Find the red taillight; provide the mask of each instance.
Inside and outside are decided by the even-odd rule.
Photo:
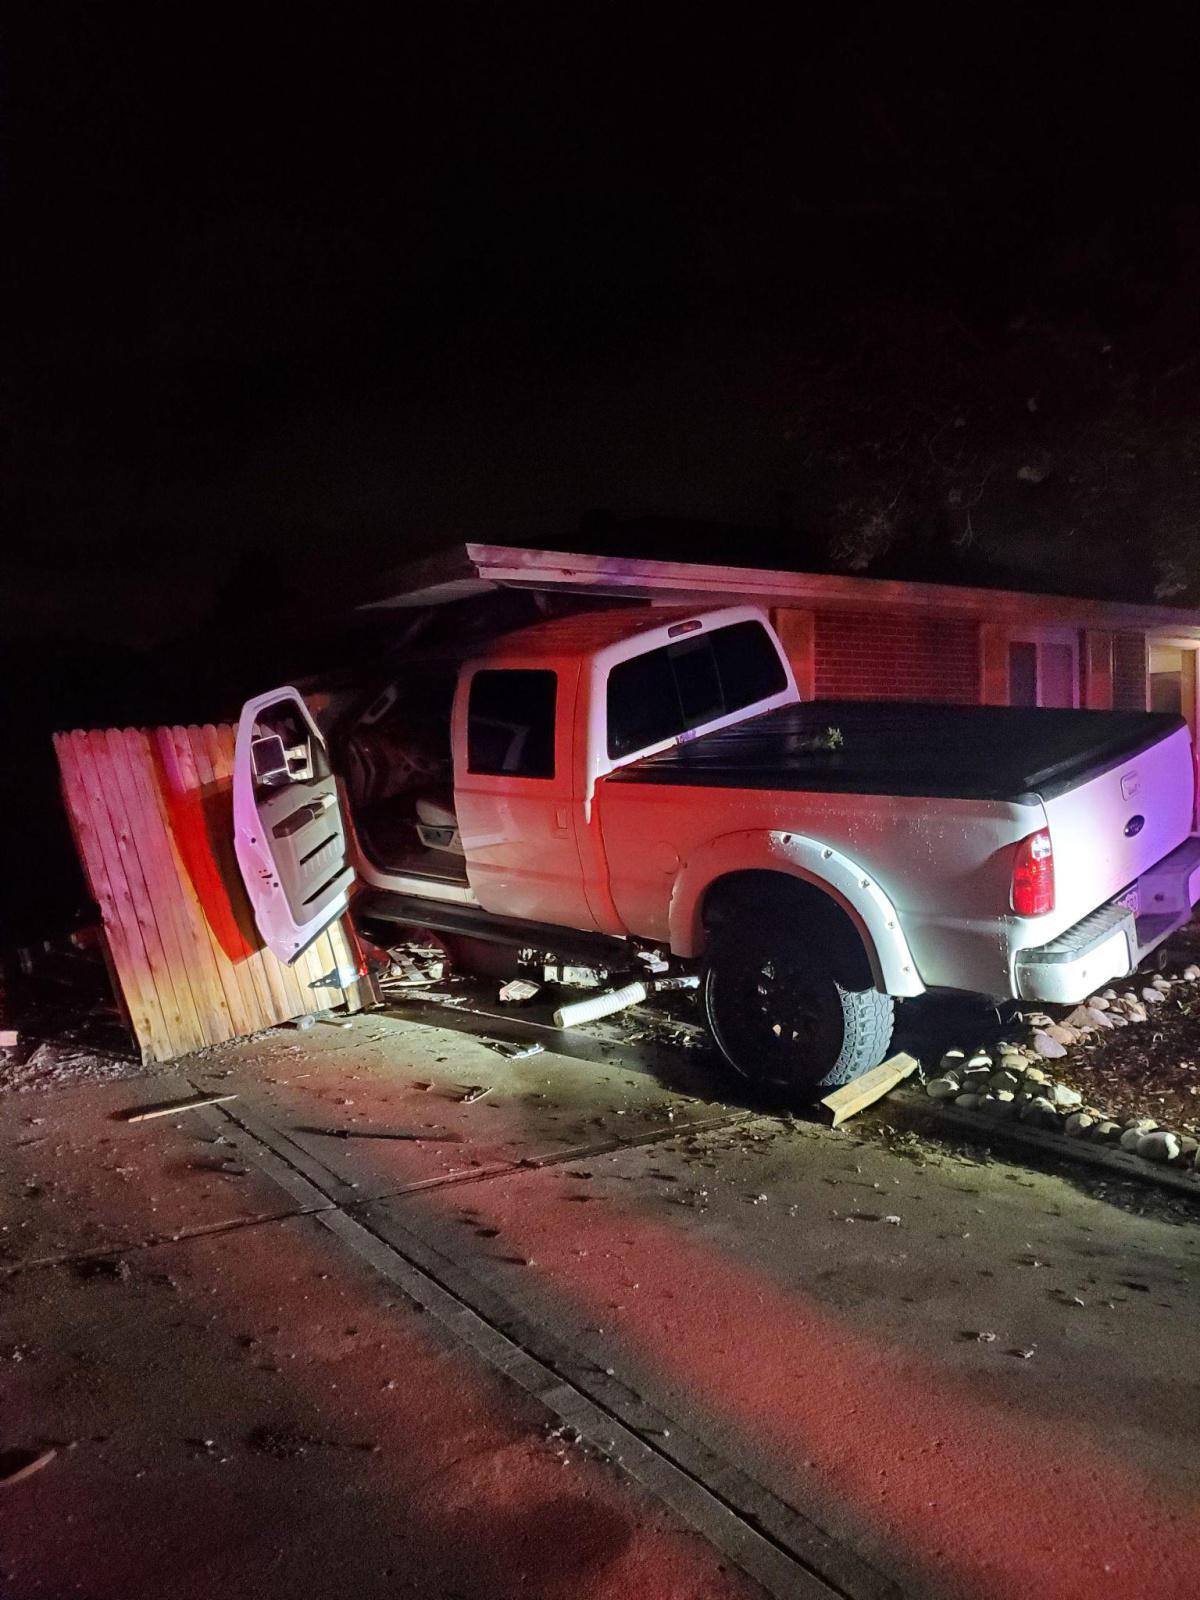
[[[1054,910],[1055,894],[1053,848],[1049,830],[1042,829],[1018,843],[1014,862],[1012,884],[1012,909],[1018,915],[1028,917],[1041,915]]]

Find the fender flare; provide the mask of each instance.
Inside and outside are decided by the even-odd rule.
[[[851,918],[862,939],[877,988],[896,997],[912,997],[926,991],[893,903],[873,877],[840,851],[819,840],[794,832],[778,830],[746,830],[717,837],[692,852],[675,877],[668,913],[671,950],[680,956],[695,957],[701,952],[705,937],[699,914],[705,892],[721,877],[748,870],[768,871],[798,879],[824,892]]]

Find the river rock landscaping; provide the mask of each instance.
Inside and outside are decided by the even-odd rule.
[[[1119,987],[1107,987],[1076,1007],[1023,1013],[998,1043],[976,1051],[949,1049],[925,1079],[925,1095],[984,1117],[1012,1119],[1076,1139],[1118,1147],[1147,1161],[1200,1170],[1200,964],[1190,963],[1172,974],[1136,974]]]

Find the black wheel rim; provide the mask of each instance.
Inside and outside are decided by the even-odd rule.
[[[831,977],[814,973],[811,960],[790,959],[786,954],[749,948],[724,953],[710,974],[709,1020],[720,1047],[741,1073],[759,1082],[792,1087],[820,1081],[836,1063],[843,1041],[843,1019],[839,991]]]

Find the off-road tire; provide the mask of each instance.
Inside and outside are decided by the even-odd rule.
[[[719,1050],[736,1072],[761,1087],[784,1092],[790,1100],[809,1101],[865,1073],[886,1058],[893,1032],[894,1001],[875,989],[851,990],[839,983],[821,952],[810,945],[802,933],[776,914],[757,918],[743,913],[722,925],[713,936],[706,961],[703,992],[707,1023]]]

